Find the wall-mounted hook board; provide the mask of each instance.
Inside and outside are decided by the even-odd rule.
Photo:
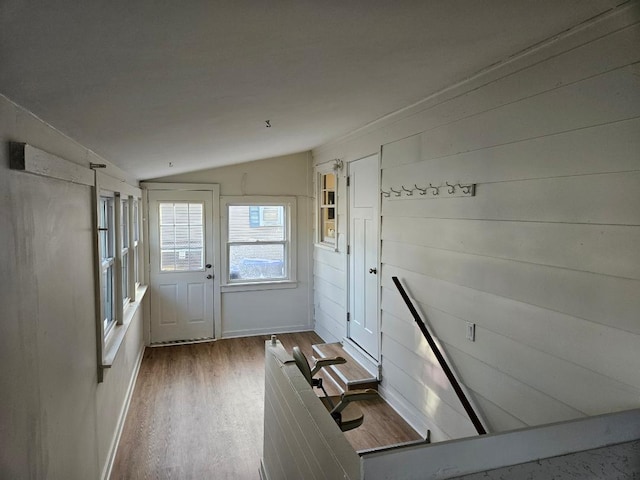
[[[458,197],[470,197],[475,196],[475,190],[476,184],[463,184],[447,181],[440,183],[424,183],[425,187],[422,187],[418,184],[410,184],[414,185],[408,188],[404,185],[394,185],[384,186],[381,190],[382,197],[386,200],[413,199],[442,199]],[[413,193],[419,193],[419,195]]]

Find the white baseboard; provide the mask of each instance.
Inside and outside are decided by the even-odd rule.
[[[321,325],[316,322],[314,330],[317,335],[326,343],[338,343],[341,341],[336,337],[327,329]]]
[[[385,388],[381,383],[378,387],[378,391],[380,395],[414,430],[418,432],[421,437],[426,438],[429,430],[431,431],[432,438],[435,431],[437,439],[439,437],[438,441],[445,440],[450,437],[444,435],[440,429],[432,423],[402,396],[392,388]]]
[[[137,359],[136,360],[123,405],[117,422],[116,431],[111,444],[101,478],[103,480],[109,480],[112,472],[113,465],[120,440],[123,430],[125,421],[130,405],[141,365],[146,347],[143,344]]]
[[[347,338],[344,338],[342,342],[343,348],[347,354],[353,358],[366,370],[374,377],[380,379],[379,375],[378,362],[366,353],[357,345]]]
[[[287,326],[271,328],[250,329],[227,331],[223,332],[221,338],[223,339],[255,336],[276,334],[293,333],[304,332],[313,330],[312,326],[308,325],[299,325],[297,326]]]

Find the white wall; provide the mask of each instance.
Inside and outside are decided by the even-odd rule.
[[[640,399],[638,356],[640,347],[640,131],[640,6],[635,2],[550,41],[405,110],[313,151],[315,165],[337,158],[352,161],[382,150],[382,188],[463,182],[477,183],[476,197],[431,199],[419,196],[382,199],[382,255],[381,266],[383,394],[423,433],[430,427],[435,441],[472,435],[474,431],[390,279],[395,274],[405,283],[495,432],[633,408]],[[316,331],[328,341],[344,336],[346,249],[336,253],[315,248]],[[465,322],[476,323],[476,343],[465,339]],[[344,204],[345,190],[343,181],[339,193]],[[339,234],[344,236],[346,223],[341,221]]]
[[[265,383],[263,456],[261,463],[263,479],[284,480],[314,479],[336,480],[334,479],[355,480],[361,478],[361,463],[360,458],[327,411],[292,359],[279,342],[274,346],[268,340],[265,347]]]
[[[113,451],[114,440],[132,378],[144,347],[142,335],[142,309],[134,318],[113,367],[105,372],[104,383],[98,384],[95,321],[92,197],[91,188],[9,169],[8,141],[24,142],[84,166],[90,161],[107,163],[0,95],[0,366],[0,478],[76,479],[80,480],[100,478]],[[118,170],[110,166],[109,171],[122,175]]]
[[[215,183],[220,185],[221,204],[227,196],[255,195],[260,196],[295,196],[297,203],[297,286],[293,288],[262,290],[228,291],[222,293],[222,337],[240,336],[309,330],[313,328],[311,312],[311,226],[312,210],[311,161],[309,152],[307,152],[251,162],[150,180],[156,182],[181,183]]]

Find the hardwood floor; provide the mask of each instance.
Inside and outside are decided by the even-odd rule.
[[[258,336],[198,344],[150,348],[146,350],[114,463],[111,479],[256,479],[262,452],[264,388],[264,343],[268,336]],[[419,439],[418,435],[381,399],[360,405],[365,414],[365,424],[345,436],[357,450]],[[323,342],[314,332],[277,335],[288,351],[298,344],[307,356],[311,356],[311,344]],[[327,390],[332,394],[331,381],[326,381]]]

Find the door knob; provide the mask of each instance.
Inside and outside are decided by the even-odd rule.
[[[208,269],[209,269],[213,266],[211,264],[207,264],[204,266]]]
[[[212,279],[213,277],[214,276],[210,274],[205,277],[208,279]]]
[[[370,268],[369,271],[370,274],[377,274],[377,268]]]

